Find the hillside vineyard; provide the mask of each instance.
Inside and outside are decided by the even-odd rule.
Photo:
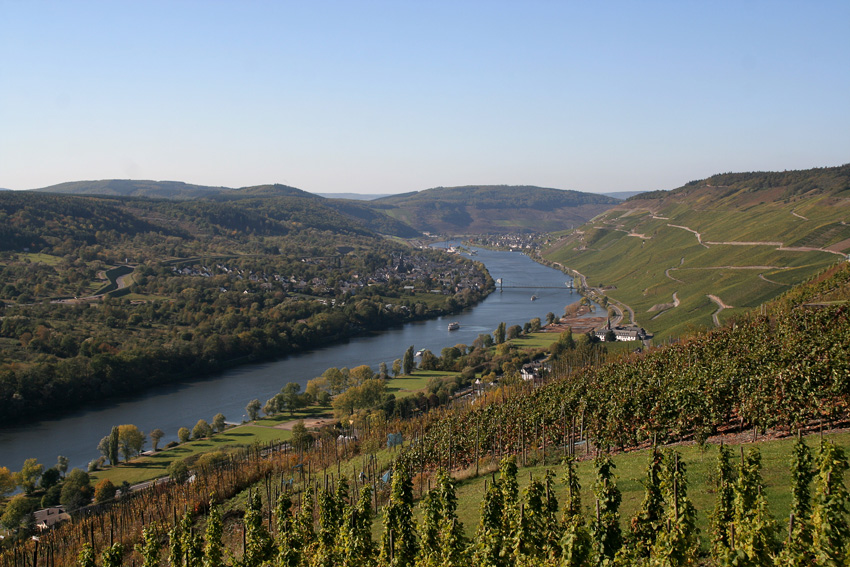
[[[417,419],[385,423],[364,430],[356,443],[323,443],[311,450],[259,448],[211,468],[196,471],[195,481],[184,485],[164,484],[144,490],[83,521],[60,527],[42,538],[39,551],[31,541],[2,555],[5,566],[14,564],[16,553],[57,554],[69,565],[78,555],[93,557],[87,547],[140,562],[144,556],[159,565],[176,550],[199,558],[222,545],[248,564],[319,565],[318,557],[337,564],[426,565],[437,556],[459,566],[470,555],[532,565],[596,564],[600,558],[622,555],[626,565],[640,564],[647,548],[650,558],[680,558],[670,564],[688,564],[698,553],[716,556],[719,565],[732,554],[759,566],[797,550],[794,528],[784,545],[759,502],[759,453],[749,453],[734,474],[721,461],[718,474],[736,475],[732,492],[718,494],[719,529],[714,551],[697,551],[686,492],[685,465],[671,452],[660,460],[661,509],[668,519],[640,544],[622,537],[616,515],[620,497],[606,453],[623,448],[692,439],[700,441],[722,429],[783,430],[824,426],[846,418],[850,323],[846,304],[850,293],[850,266],[843,262],[756,313],[725,327],[676,344],[601,364],[556,366],[548,383],[497,390],[474,403],[428,413]],[[550,494],[554,476],[531,484],[523,502],[519,501],[515,468],[533,459],[548,463],[585,454],[597,455],[596,511],[571,523],[572,511],[552,529],[555,505]],[[502,461],[501,480],[490,485],[482,503],[478,537],[464,545],[453,514],[451,482],[439,470],[470,473],[493,461]],[[847,512],[837,501],[818,496],[795,525],[815,537],[811,552],[834,558],[846,552]],[[800,470],[819,467],[816,493],[848,498],[841,479],[848,462],[840,449],[825,444],[815,451],[820,456]],[[230,518],[230,530],[222,533],[215,506],[248,489],[245,518]],[[437,492],[418,491],[424,499],[421,529],[415,528],[411,516],[416,485],[427,481]],[[378,451],[388,432],[399,432],[409,443],[394,452]],[[370,516],[378,509],[384,526],[379,544],[371,539]],[[209,533],[203,543],[199,531],[190,529],[194,522],[205,522]],[[571,500],[557,506],[568,511],[581,508]],[[528,545],[541,537],[558,543]],[[566,487],[575,486],[566,465]],[[377,481],[379,475],[392,485],[385,489]],[[539,549],[559,550],[539,557]],[[498,541],[504,551],[493,554]]]

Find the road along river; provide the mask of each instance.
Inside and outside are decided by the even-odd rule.
[[[59,454],[70,458],[70,466],[84,468],[91,459],[98,457],[97,444],[115,424],[135,424],[146,433],[158,427],[166,433],[159,446],[176,439],[179,427],[192,428],[199,419],[211,421],[213,416],[221,411],[231,423],[243,420],[247,403],[255,398],[263,402],[273,396],[286,383],[294,381],[303,385],[330,367],[354,367],[365,363],[376,369],[382,360],[390,366],[412,344],[416,350],[429,349],[438,355],[442,348],[460,343],[469,345],[482,333],[492,333],[500,322],[522,325],[536,316],[545,321],[547,312],[563,315],[565,306],[579,300],[580,296],[566,288],[569,277],[557,270],[538,264],[523,254],[475,249],[476,259],[484,263],[494,279],[502,278],[506,287],[502,292],[496,291],[479,304],[458,314],[439,319],[415,322],[270,362],[239,367],[208,378],[170,384],[133,397],[114,399],[87,406],[77,411],[20,426],[0,429],[0,465],[14,471],[20,469],[25,459],[35,457],[47,467],[54,465]],[[460,329],[448,331],[448,322],[460,322]]]

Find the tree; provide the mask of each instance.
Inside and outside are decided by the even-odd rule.
[[[259,413],[262,406],[258,399],[253,399],[248,403],[246,407],[246,411],[251,421],[255,421],[259,419]]]
[[[493,338],[490,334],[486,333],[481,333],[473,342],[473,346],[476,348],[480,348],[484,349],[492,347],[494,345]]]
[[[14,474],[7,467],[3,466],[0,469],[0,499],[4,498],[8,494],[14,491],[17,485],[17,482]]]
[[[330,367],[322,375],[326,382],[331,394],[334,395],[341,393],[346,387],[346,377],[344,372],[338,368],[334,367]]]
[[[114,498],[117,491],[117,489],[109,479],[103,479],[95,486],[94,493],[94,499],[96,503],[101,503]]]
[[[102,438],[99,442],[97,448],[101,454],[104,460],[109,458],[110,452],[110,445],[111,435],[107,435]]]
[[[403,372],[407,375],[412,374],[415,366],[414,355],[414,347],[412,344],[405,352],[402,361]]]
[[[223,413],[218,413],[213,417],[212,426],[216,433],[220,433],[224,431],[226,427],[226,419]]]
[[[534,317],[536,318],[532,318],[529,322],[529,326],[530,332],[538,332],[541,328],[541,319],[538,317]]]
[[[295,409],[301,408],[301,398],[299,395],[301,385],[295,382],[288,382],[281,391],[281,396],[283,403],[290,413],[290,415],[293,415]]]
[[[208,422],[200,418],[193,428],[192,433],[192,437],[195,439],[201,439],[212,435],[212,429],[208,423]]]
[[[298,420],[293,425],[291,433],[291,443],[293,448],[298,451],[304,451],[312,445],[313,437],[306,428],[303,420]]]
[[[439,361],[435,355],[429,350],[425,348],[422,352],[419,367],[420,369],[425,370],[432,371],[437,369]]]
[[[57,463],[55,467],[63,477],[67,471],[69,465],[69,461],[68,457],[60,455],[57,458]]]
[[[554,323],[556,317],[554,313],[549,311],[546,315],[546,320],[548,325],[550,325]]]
[[[374,373],[368,365],[360,365],[350,370],[350,385],[358,386],[363,384],[367,380],[374,378]]]
[[[383,380],[386,380],[388,377],[388,369],[386,361],[382,361],[379,365],[379,369],[378,373],[379,377]]]
[[[392,366],[392,370],[394,377],[398,377],[401,374],[402,370],[402,361],[399,359],[395,359],[393,362]]]
[[[165,434],[161,429],[157,428],[148,433],[153,445],[153,450],[155,453],[158,449],[158,444]]]
[[[128,461],[140,453],[145,443],[145,436],[137,426],[130,424],[126,424],[118,426],[119,449],[125,460]]]
[[[92,496],[92,491],[89,474],[75,467],[67,476],[62,485],[62,489],[60,499],[61,504],[69,509],[75,509],[82,506],[90,501]]]
[[[262,408],[263,413],[268,417],[277,414],[279,409],[277,401],[281,395],[277,394],[266,401]]]
[[[40,477],[43,472],[43,465],[39,464],[35,458],[29,458],[31,459],[26,459],[22,468],[16,475],[16,484],[21,487],[27,495],[31,494],[34,490]]]
[[[495,342],[497,344],[501,344],[505,342],[506,338],[506,323],[501,321],[494,332]]]
[[[191,434],[190,430],[185,427],[181,427],[178,431],[178,438],[181,443],[185,443],[189,441]]]
[[[46,490],[59,483],[60,479],[60,475],[59,471],[55,467],[51,467],[43,472],[39,484],[41,488]]]
[[[507,339],[509,340],[518,338],[522,333],[522,327],[518,325],[514,325],[507,328]]]
[[[113,466],[117,465],[119,461],[118,454],[119,456],[119,429],[117,426],[113,426],[109,435],[108,450],[108,457],[110,461],[110,465]]]
[[[189,470],[187,465],[184,460],[175,460],[170,463],[166,471],[171,479],[178,483],[184,483],[189,476]]]
[[[16,530],[27,524],[27,518],[31,515],[35,508],[35,503],[23,495],[19,494],[11,499],[10,503],[7,503],[3,514],[0,518],[0,522],[9,530]]]

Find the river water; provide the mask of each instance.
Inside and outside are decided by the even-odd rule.
[[[412,344],[416,350],[429,349],[438,356],[442,348],[460,343],[469,345],[482,333],[492,333],[500,322],[522,325],[534,317],[544,320],[547,313],[563,314],[565,306],[579,300],[580,296],[566,288],[569,277],[559,271],[540,265],[523,254],[476,249],[475,258],[485,264],[494,279],[504,279],[504,290],[494,292],[481,303],[458,314],[432,320],[415,322],[270,362],[239,367],[208,378],[166,385],[140,395],[92,404],[74,412],[16,427],[0,429],[0,465],[14,471],[20,469],[25,459],[35,457],[47,467],[54,465],[59,454],[70,458],[70,466],[84,468],[91,459],[98,457],[97,444],[115,425],[133,423],[146,433],[160,427],[166,434],[159,446],[176,439],[179,427],[192,428],[199,419],[211,421],[213,416],[221,411],[230,422],[240,422],[245,416],[247,403],[256,397],[263,403],[289,382],[297,382],[304,387],[308,380],[320,375],[329,367],[354,367],[365,363],[376,369],[383,360],[389,367]],[[460,323],[460,329],[449,331],[446,326],[454,320]]]

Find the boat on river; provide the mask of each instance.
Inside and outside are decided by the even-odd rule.
[[[458,322],[453,322],[448,325],[448,329],[449,331],[456,330],[460,328],[460,323]]]

